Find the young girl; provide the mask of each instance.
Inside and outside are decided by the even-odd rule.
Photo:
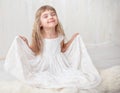
[[[41,7],[40,7],[36,13],[34,25],[32,35],[32,42],[33,43],[29,44],[26,38],[22,36],[17,36],[13,42],[11,47],[10,48],[5,61],[5,69],[10,73],[20,80],[35,87],[42,88],[56,88],[73,87],[81,89],[90,89],[96,87],[101,82],[101,78],[95,67],[94,67],[82,40],[79,34],[77,33],[73,35],[71,39],[67,42],[64,42],[65,35],[63,30],[58,19],[57,14],[54,8],[50,6],[46,5]]]

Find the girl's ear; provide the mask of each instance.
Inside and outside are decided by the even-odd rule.
[[[42,24],[40,20],[39,21],[39,26],[42,27]]]
[[[42,27],[42,24],[40,24],[40,27]]]
[[[44,28],[42,27],[44,26],[40,25],[40,29]]]

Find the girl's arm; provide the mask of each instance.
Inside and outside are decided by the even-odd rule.
[[[63,52],[64,53],[69,47],[76,36],[80,34],[79,33],[75,33],[70,40],[66,43],[64,43],[64,39],[61,43],[61,52]]]

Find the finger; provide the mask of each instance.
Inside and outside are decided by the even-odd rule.
[[[23,36],[19,35],[20,38],[23,38],[21,37]]]
[[[19,35],[19,37],[25,41],[26,41],[28,40],[24,37]]]
[[[22,39],[24,39],[24,37],[20,35],[18,36]]]
[[[79,33],[76,33],[76,35],[79,35]]]

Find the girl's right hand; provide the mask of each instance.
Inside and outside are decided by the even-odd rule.
[[[27,38],[23,36],[19,35],[20,38],[24,41],[25,41],[25,43],[29,46]]]

